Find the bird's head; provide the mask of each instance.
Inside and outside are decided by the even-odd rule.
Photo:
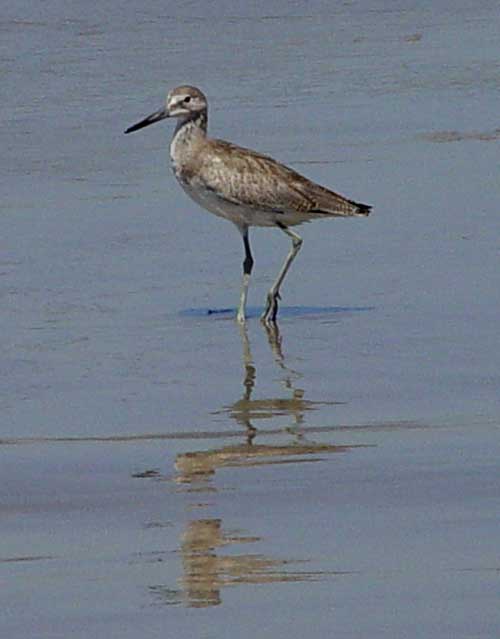
[[[192,86],[184,85],[176,88],[169,92],[167,96],[165,106],[127,129],[125,133],[132,132],[169,117],[174,117],[184,119],[190,118],[198,113],[202,113],[207,111],[207,101],[205,95],[198,89]]]

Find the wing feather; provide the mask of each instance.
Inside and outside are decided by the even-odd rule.
[[[197,176],[203,183],[205,187],[227,201],[262,211],[295,213],[306,219],[321,216],[341,216],[366,215],[370,208],[348,199],[315,183],[270,157],[221,140],[210,140],[210,152],[200,158]]]

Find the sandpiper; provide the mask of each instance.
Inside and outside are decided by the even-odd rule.
[[[290,267],[302,244],[302,238],[289,227],[318,218],[335,217],[368,216],[371,207],[348,199],[315,183],[270,157],[222,140],[210,138],[207,134],[207,98],[197,87],[185,85],[175,88],[167,94],[165,106],[127,129],[124,133],[129,133],[169,117],[178,119],[170,147],[170,155],[175,176],[186,193],[203,208],[234,223],[242,235],[244,247],[243,277],[237,319],[242,324],[245,320],[245,312],[249,282],[254,262],[249,243],[249,226],[278,227],[292,239],[292,247],[267,295],[266,305],[261,319],[266,325],[275,323],[281,286]]]

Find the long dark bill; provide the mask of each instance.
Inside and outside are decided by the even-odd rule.
[[[170,116],[169,115],[166,109],[163,108],[153,113],[144,119],[126,129],[125,134],[133,132],[162,120]]]

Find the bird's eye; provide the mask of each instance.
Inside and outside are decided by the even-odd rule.
[[[186,96],[184,99],[184,103],[189,103],[191,100],[191,96]]]

